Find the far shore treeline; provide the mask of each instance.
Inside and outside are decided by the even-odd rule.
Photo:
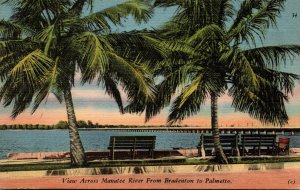
[[[12,129],[21,130],[44,130],[63,129],[68,129],[68,123],[65,121],[60,121],[56,124],[51,125],[35,124],[22,124],[4,125],[0,125],[0,130],[14,130]],[[149,127],[189,127],[186,125],[182,126],[178,125],[167,126],[163,125],[147,126],[135,125],[104,125],[96,123],[94,123],[91,121],[90,120],[86,122],[86,121],[81,120],[79,121],[78,122],[78,128],[82,128],[80,129],[86,128],[90,129],[97,128],[130,128]]]

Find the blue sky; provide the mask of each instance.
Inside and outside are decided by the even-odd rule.
[[[78,119],[89,120],[104,124],[138,124],[143,125],[143,116],[126,114],[122,115],[118,112],[118,108],[112,99],[103,92],[103,90],[95,85],[87,85],[82,88],[78,83],[73,90],[74,102]],[[278,24],[277,28],[269,29],[264,42],[264,45],[300,44],[300,1],[291,0],[287,0],[284,10],[278,20]],[[0,124],[7,123],[55,123],[59,120],[66,120],[66,115],[64,109],[64,105],[59,104],[56,100],[50,98],[47,104],[43,104],[37,112],[32,117],[29,110],[13,121],[9,117],[11,108],[0,108]],[[160,8],[154,11],[153,17],[148,23],[136,24],[130,17],[124,21],[122,27],[114,27],[113,30],[122,31],[136,30],[140,29],[158,27],[173,16],[175,8],[166,9]],[[259,121],[250,120],[247,114],[237,113],[230,107],[231,103],[230,98],[225,96],[220,98],[219,108],[221,125],[244,125],[246,122],[239,122],[243,120],[255,125],[260,125]],[[298,80],[295,90],[294,97],[290,97],[290,103],[287,104],[287,109],[292,122],[291,125],[299,125],[300,121],[300,83]],[[209,124],[209,113],[211,112],[207,103],[199,114],[183,122],[184,124],[205,126]],[[126,0],[96,0],[93,12],[115,5]],[[285,65],[283,65],[281,69],[288,72],[292,72],[296,74],[300,74],[300,58],[296,57],[293,62],[289,62]],[[165,108],[161,114],[152,120],[149,124],[165,124],[168,108]],[[7,19],[11,14],[11,8],[0,5],[0,19]],[[298,13],[298,17],[292,18],[293,13]],[[85,11],[88,15],[89,10]],[[123,95],[124,99],[127,96]]]

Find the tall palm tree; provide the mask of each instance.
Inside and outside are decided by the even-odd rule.
[[[39,107],[40,103],[46,99],[49,93],[53,93],[60,102],[64,101],[68,118],[70,142],[71,164],[75,166],[82,166],[87,164],[82,143],[78,131],[71,90],[74,85],[74,78],[77,72],[82,74],[82,84],[97,80],[99,85],[102,84],[107,93],[116,100],[122,114],[123,106],[121,96],[118,88],[122,87],[128,96],[129,102],[138,97],[149,99],[153,97],[154,90],[150,73],[148,68],[142,64],[139,54],[135,52],[136,57],[132,57],[130,45],[126,45],[127,49],[120,49],[120,44],[128,43],[126,35],[112,32],[111,25],[118,25],[122,23],[122,18],[132,15],[137,22],[147,21],[152,13],[148,6],[139,1],[128,1],[85,16],[83,9],[88,5],[92,7],[93,0],[5,0],[4,3],[8,3],[14,7],[14,15],[7,21],[3,19],[0,23],[0,66],[2,85],[0,92],[0,98],[6,107],[13,104],[12,118],[14,118],[32,104],[33,112]],[[126,34],[133,39],[144,42],[152,38],[150,36],[134,35]]]
[[[296,45],[257,46],[257,40],[263,41],[268,28],[276,25],[276,20],[284,5],[285,0],[243,0],[238,10],[234,10],[237,6],[236,1],[230,0],[157,0],[155,5],[164,7],[177,6],[177,11],[174,17],[159,30],[161,37],[168,41],[172,41],[178,45],[182,44],[183,49],[194,49],[190,51],[175,51],[164,60],[157,70],[157,74],[162,78],[157,86],[159,92],[157,97],[156,104],[149,103],[140,100],[127,108],[130,112],[140,112],[145,111],[147,120],[160,112],[161,109],[170,104],[171,98],[179,88],[180,93],[172,104],[168,120],[171,123],[183,120],[198,113],[208,97],[211,101],[211,123],[216,155],[216,160],[220,163],[228,163],[220,143],[217,114],[217,101],[220,96],[226,93],[233,98],[232,106],[237,111],[249,113],[252,117],[260,120],[264,124],[285,125],[288,121],[288,116],[285,107],[285,103],[292,92],[295,80],[299,79],[299,75],[283,72],[278,69],[280,64],[285,64],[287,59],[300,54],[300,46]]]

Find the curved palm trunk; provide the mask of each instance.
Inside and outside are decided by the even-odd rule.
[[[215,158],[218,163],[228,164],[228,161],[226,156],[221,145],[220,140],[220,135],[218,126],[217,109],[217,102],[218,98],[216,94],[215,93],[211,93],[211,123],[213,138],[215,149],[215,153],[216,157]]]
[[[83,166],[87,165],[87,161],[85,155],[84,150],[79,134],[77,126],[77,123],[74,109],[72,97],[70,88],[64,90],[64,96],[67,113],[68,119],[69,128],[70,146],[71,165],[74,166]]]

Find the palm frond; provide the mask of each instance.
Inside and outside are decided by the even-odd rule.
[[[263,2],[265,1],[259,0],[244,0],[241,4],[239,9],[236,15],[236,17],[230,29],[228,30],[230,31],[232,30],[240,24],[244,20],[251,16],[255,10],[259,10],[263,6]]]
[[[27,40],[1,40],[0,43],[0,76],[1,80],[4,80],[15,65],[17,63],[27,55],[33,51],[37,48],[38,48],[38,44]]]
[[[179,105],[179,108],[185,104],[185,103],[194,92],[195,94],[195,92],[199,87],[201,82],[202,82],[203,75],[202,73],[200,74],[194,79],[193,80],[190,85],[187,86],[183,91],[181,95],[181,101]]]
[[[275,68],[282,64],[286,64],[287,60],[292,60],[295,56],[300,54],[300,46],[298,45],[280,45],[278,46],[265,46],[247,50],[244,51],[245,56],[250,60],[253,60],[257,65],[262,64],[266,66],[270,65],[271,67]]]
[[[89,15],[81,19],[82,24],[83,24],[89,27],[90,29],[95,30],[103,30],[110,29],[110,25],[108,21],[109,21],[115,25],[118,25],[122,23],[122,19],[128,17],[126,16],[132,15],[138,23],[142,22],[143,21],[147,21],[151,18],[152,14],[152,10],[145,4],[139,1],[135,0],[131,1],[128,1],[117,5]]]
[[[16,2],[14,6],[15,7],[14,12],[12,17],[12,20],[17,21],[20,25],[28,27],[35,31],[39,31],[41,29],[54,23],[55,21],[55,17],[57,18],[62,12],[66,12],[68,7],[69,5],[70,7],[70,1],[68,0],[38,0],[34,1],[26,0],[21,0]]]
[[[9,106],[9,105],[13,104],[12,114],[11,117],[14,118],[21,113],[28,107],[29,107],[31,101],[31,97],[32,97],[34,92],[30,86],[24,85],[21,80],[14,80],[11,78],[7,78],[4,83],[1,87],[0,92],[0,99],[4,106],[5,107]]]
[[[162,0],[161,6],[167,7],[176,3],[178,7],[177,11],[175,15],[172,20],[176,22],[181,22],[182,27],[180,28],[184,29],[186,34],[193,33],[198,30],[206,26],[211,24],[215,24],[223,28],[224,28],[225,24],[224,24],[233,14],[233,6],[230,0],[209,0],[211,1],[203,0],[187,0],[185,1],[172,1],[165,3]]]
[[[247,59],[247,58],[241,49],[230,49],[227,53],[224,52],[221,57],[219,61],[223,63],[230,63],[228,66],[231,77],[231,81],[237,80],[242,83],[244,83],[251,87],[256,89],[259,88],[256,74],[253,69],[254,66],[251,64],[251,60]]]
[[[234,16],[235,10],[234,12],[234,7],[231,1],[229,0],[221,0],[219,1],[215,1],[218,3],[214,7],[218,8],[218,12],[217,14],[219,15],[216,22],[220,27],[225,28],[226,24],[227,21]]]
[[[42,79],[38,86],[34,89],[35,91],[35,93],[32,108],[32,113],[34,113],[38,108],[41,103],[46,99],[46,100],[50,93],[53,93],[59,102],[62,102],[63,98],[62,96],[63,96],[62,92],[63,90],[59,88],[57,80],[59,79],[58,76],[62,74],[62,72],[58,66],[58,64],[60,64],[58,56],[55,61],[55,62],[54,66],[47,71],[48,72],[43,73]]]
[[[201,68],[197,73],[190,83],[186,85],[186,87],[182,90],[180,95],[176,99],[173,103],[171,109],[170,114],[168,118],[168,122],[172,124],[177,121],[180,121],[186,118],[196,114],[200,111],[201,105],[204,104],[206,98],[212,93],[216,93],[217,96],[224,94],[227,87],[226,83],[221,74],[213,70],[206,68]]]
[[[158,60],[162,60],[167,55],[168,51],[165,47],[161,45],[162,43],[162,39],[156,35],[156,33],[145,31],[131,31],[129,32],[115,33],[111,33],[105,36],[105,38],[115,51],[122,55],[124,54],[124,52],[131,55],[131,57],[136,57],[140,54],[142,53],[144,55],[140,58],[143,58],[146,62],[147,60],[150,62],[154,63]]]
[[[15,52],[25,52],[31,49],[37,48],[37,44],[29,41],[23,40],[1,40],[0,43],[0,59],[4,57],[8,56],[11,54],[18,54]]]
[[[0,20],[0,39],[13,40],[19,40],[21,37],[22,32],[22,28],[18,25],[14,23],[8,21],[2,20]]]
[[[100,38],[95,34],[91,32],[86,32],[76,37],[72,42],[72,47],[75,52],[77,51],[82,58],[81,59],[79,64],[81,68],[82,72],[82,82],[84,83],[88,82],[92,82],[93,80],[97,75],[98,74],[103,75],[105,72],[107,68],[108,62],[109,61],[108,52],[112,51],[112,49],[105,39]]]
[[[178,121],[181,121],[186,118],[192,116],[196,114],[200,111],[201,105],[203,105],[208,95],[208,93],[206,90],[204,85],[200,83],[198,83],[196,88],[190,93],[190,91],[191,87],[187,86],[177,98],[176,98],[171,107],[169,116],[168,117],[168,123],[172,124]],[[185,95],[189,94],[188,96]]]
[[[184,85],[188,83],[190,80],[190,74],[197,72],[199,68],[195,67],[194,63],[190,61],[187,61],[174,58],[174,59],[169,60],[165,60],[163,61],[165,62],[160,64],[164,66],[164,68],[160,68],[163,70],[158,70],[158,74],[159,72],[163,77],[163,81],[156,86],[157,89],[156,98],[154,102],[150,102],[145,104],[146,106],[145,116],[145,120],[148,121],[154,116],[158,114],[160,110],[166,107],[170,104],[172,96],[176,93],[176,91],[179,87]]]
[[[259,78],[259,79],[263,84],[267,84],[271,85],[275,87],[279,90],[284,93],[284,95],[288,96],[289,94],[293,94],[293,90],[295,86],[295,81],[300,79],[300,75],[284,72],[266,68],[257,67],[256,69],[255,67],[255,72]]]
[[[224,30],[217,25],[215,24],[211,24],[204,27],[199,30],[192,36],[188,39],[188,43],[196,45],[199,47],[203,46],[204,43],[208,43],[212,41],[221,41],[224,36]]]
[[[275,87],[271,85],[267,84],[260,84],[261,87],[259,91],[253,89],[243,85],[242,86],[234,85],[229,89],[229,95],[233,97],[233,101],[232,106],[238,111],[249,113],[251,117],[257,119],[266,124],[282,125],[287,124],[288,120],[288,116],[286,112],[285,105],[286,100],[287,102],[287,97],[279,90]]]
[[[13,106],[12,112],[11,114],[11,118],[14,119],[19,115],[26,109],[30,106],[31,99],[33,95],[33,91],[31,91],[27,88],[26,87],[22,87],[21,86],[22,90],[19,90],[17,95],[15,95]]]
[[[182,2],[181,6],[178,8],[177,13],[174,17],[174,20],[184,20],[189,22],[185,22],[185,26],[187,31],[192,31],[197,30],[209,24],[213,24],[214,15],[212,14],[213,6],[211,1],[195,0],[187,0]]]
[[[26,84],[33,87],[37,85],[41,79],[40,76],[41,76],[51,68],[53,64],[53,61],[48,57],[40,50],[35,50],[26,56],[16,64],[10,73],[10,77],[15,81],[19,80],[23,82],[23,84]]]
[[[170,104],[171,98],[175,93],[178,86],[185,84],[189,81],[189,77],[188,73],[192,73],[195,72],[194,65],[193,67],[193,62],[188,62],[175,57],[173,58],[165,59],[160,63],[158,65],[154,70],[157,70],[162,81],[156,85],[155,99],[150,101],[141,97],[136,100],[131,102],[125,109],[125,112],[130,113],[141,113],[145,111],[145,122],[149,121],[152,117],[158,114],[162,109]]]
[[[238,44],[242,42],[246,42],[249,44],[252,42],[255,46],[256,38],[254,37],[258,36],[261,40],[265,37],[265,30],[271,26],[276,26],[276,19],[279,15],[283,7],[285,0],[270,0],[272,1],[268,1],[262,5],[254,15],[249,16],[245,19],[242,19],[239,23],[238,21],[238,25],[234,27],[230,30],[229,35],[235,42],[235,44]]]
[[[156,0],[154,4],[155,7],[171,7],[181,5],[183,5],[183,1],[179,0]]]
[[[76,0],[68,11],[69,12],[76,16],[81,15],[82,12],[85,4],[87,3],[91,3],[91,0]]]
[[[129,102],[132,101],[136,100],[139,98],[146,99],[144,100],[149,100],[154,99],[154,95],[155,91],[154,82],[149,72],[149,68],[144,64],[139,63],[139,58],[137,57],[135,61],[128,61],[114,53],[110,53],[110,56],[113,61],[110,65],[110,69],[114,74],[117,80],[121,81],[121,85],[126,93],[128,97]]]
[[[38,48],[38,45],[29,41],[19,40],[1,40],[0,43],[0,78],[1,80],[5,80],[9,74],[10,71],[14,68],[15,64],[19,62],[24,57],[33,51],[37,48]]]
[[[54,24],[47,27],[43,30],[39,34],[35,36],[35,38],[37,41],[45,43],[44,53],[47,55],[49,54],[49,51],[51,46],[55,46],[55,41],[57,37],[56,36],[56,28]]]
[[[105,90],[108,95],[114,98],[119,108],[119,110],[123,115],[124,111],[123,104],[121,96],[119,89],[118,91],[117,83],[112,77],[107,74],[105,75],[104,75],[103,79],[105,87]]]

